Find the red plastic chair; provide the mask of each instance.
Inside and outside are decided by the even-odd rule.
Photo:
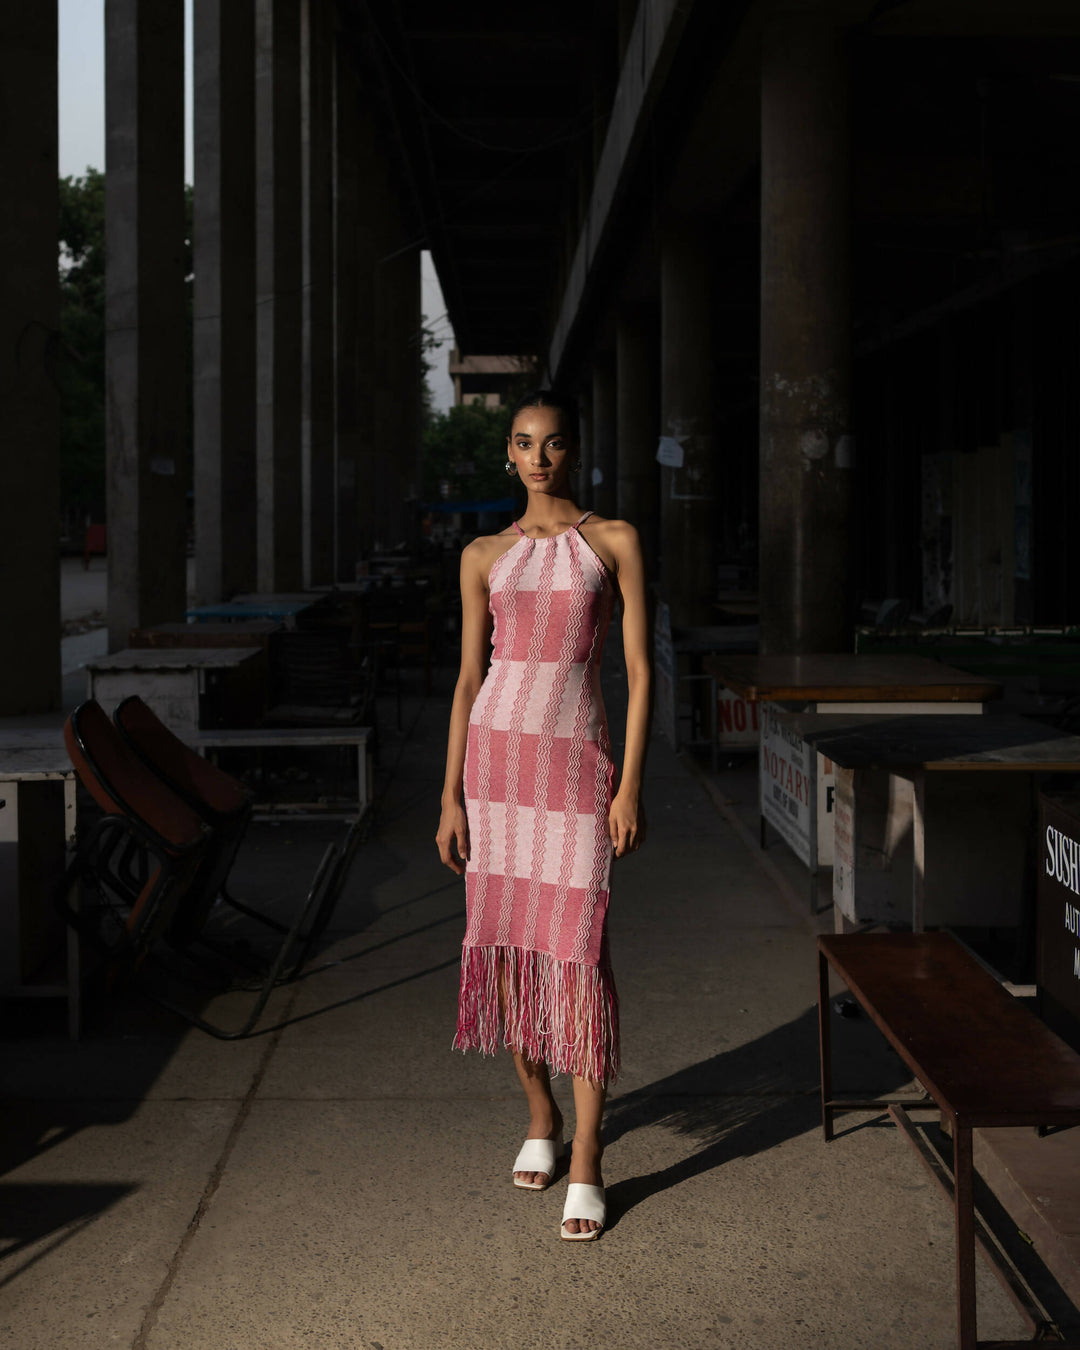
[[[107,533],[105,524],[89,524],[86,528],[84,543],[84,570],[88,570],[92,554],[104,555],[107,551],[106,545]]]

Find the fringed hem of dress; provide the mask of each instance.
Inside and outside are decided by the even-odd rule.
[[[618,999],[611,970],[606,961],[593,965],[558,960],[547,953],[506,946],[464,946],[462,956],[458,1022],[453,1048],[460,1050],[476,1049],[492,1055],[503,1045],[535,1062],[545,1062],[552,1073],[566,1073],[598,1083],[614,1081],[619,1071]],[[500,1015],[500,986],[504,989],[505,1019]]]

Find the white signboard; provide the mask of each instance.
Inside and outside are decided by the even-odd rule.
[[[801,860],[810,868],[817,867],[817,752],[784,725],[773,704],[765,704],[762,719],[760,759],[760,798],[762,815],[780,834]]]
[[[728,689],[720,688],[717,695],[717,741],[724,748],[747,747],[757,747],[759,740],[759,705],[755,702],[748,702]]]
[[[834,809],[836,786],[835,767],[832,760],[818,753],[816,770],[817,784],[817,820],[818,824],[817,865],[823,867],[830,867],[834,865]]]
[[[654,655],[655,715],[658,728],[666,737],[673,748],[677,748],[677,679],[676,658],[672,640],[669,607],[662,602],[657,605],[654,633]]]

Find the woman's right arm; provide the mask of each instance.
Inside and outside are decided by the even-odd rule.
[[[489,660],[491,626],[485,564],[488,560],[488,551],[478,539],[463,549],[460,572],[462,607],[461,664],[451,711],[441,813],[436,839],[441,861],[459,875],[463,874],[468,856],[468,839],[463,797],[463,775],[470,713],[483,681]]]

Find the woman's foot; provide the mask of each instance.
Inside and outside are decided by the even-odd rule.
[[[563,1120],[561,1114],[556,1107],[552,1112],[532,1117],[525,1143],[531,1140],[548,1140],[561,1142],[563,1127]],[[524,1170],[515,1170],[513,1174],[514,1184],[522,1188],[543,1189],[552,1181],[554,1174],[554,1162],[551,1172]],[[556,1142],[556,1157],[560,1150]]]
[[[601,1164],[603,1150],[599,1140],[594,1138],[580,1139],[575,1135],[573,1142],[568,1181],[572,1184],[577,1183],[603,1188]],[[600,1221],[569,1215],[564,1221],[563,1226],[567,1234],[574,1235],[592,1232],[604,1226]]]

